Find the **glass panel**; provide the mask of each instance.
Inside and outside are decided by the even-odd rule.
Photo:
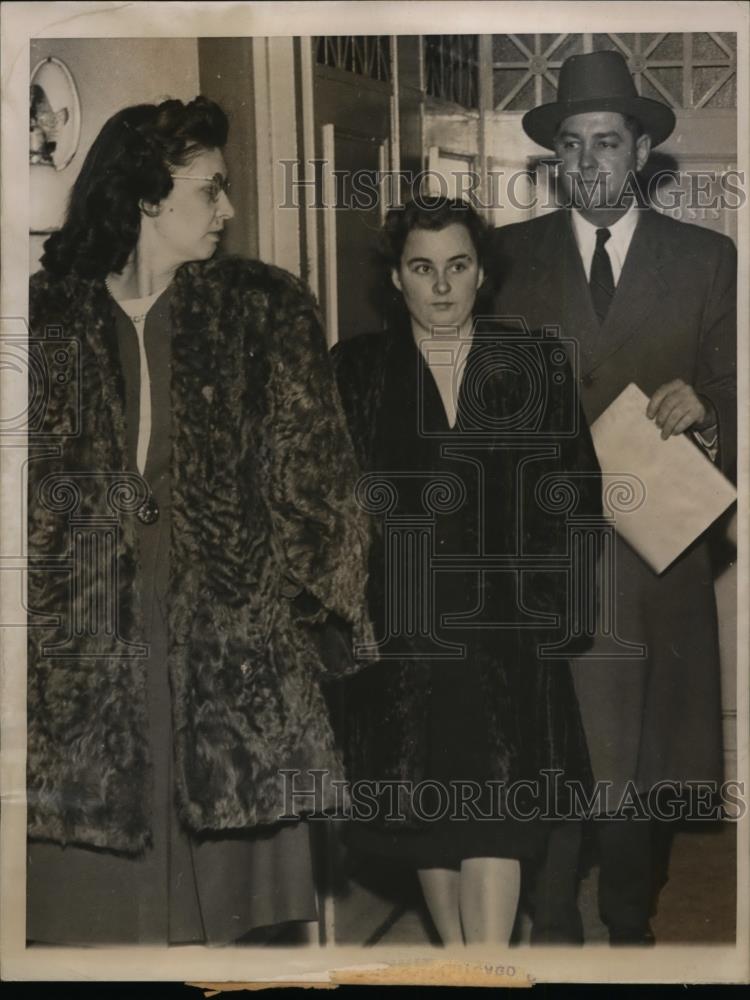
[[[517,96],[507,106],[507,110],[513,111],[528,110],[536,105],[534,81],[532,77],[521,90]]]
[[[527,57],[514,43],[508,35],[494,35],[492,39],[492,44],[493,62],[516,62],[525,61]]]
[[[547,54],[548,49],[555,43],[559,36],[558,34],[542,34],[537,36],[538,41],[533,51],[548,55],[546,57],[551,59],[556,58],[554,47],[551,52]]]
[[[651,51],[648,57],[649,62],[654,61],[658,62],[663,60],[672,61],[683,61],[683,35],[678,33],[670,33]],[[646,51],[653,40],[659,36],[653,35],[643,35],[643,50]]]
[[[694,102],[696,106],[714,84],[726,73],[726,69],[720,70],[712,68],[703,68],[699,67],[694,70]],[[723,84],[720,88],[703,106],[709,108],[736,108],[736,75],[732,74],[731,78]]]
[[[592,37],[592,47],[594,51],[618,49],[608,34],[594,34]]]
[[[737,47],[736,34],[727,32],[717,32],[718,38],[719,36],[729,50],[736,54]]]
[[[526,70],[495,70],[493,75],[494,87],[494,103],[496,108],[502,106],[504,109],[507,97],[521,81],[526,74]],[[529,103],[529,107],[533,106]]]
[[[526,47],[531,53],[535,52],[535,36],[532,34],[517,34],[516,36]]]
[[[668,99],[658,88],[653,87],[646,77],[642,77],[643,84],[642,95],[646,97],[652,97],[657,100],[668,101],[671,107],[683,107],[682,84],[682,76],[683,72],[681,67],[673,68],[655,68],[651,67],[648,73],[672,96]]]
[[[720,63],[726,64],[729,62],[729,58],[722,48],[706,33],[696,33],[693,37],[693,57],[696,62],[710,60],[714,60]]]
[[[542,103],[554,102],[556,100],[557,92],[557,88],[548,82],[547,78],[543,78],[542,83]],[[559,74],[556,71],[552,71],[552,72],[556,79]]]
[[[665,103],[664,95],[655,87],[651,83],[645,76],[641,76],[639,89],[641,96]]]
[[[628,52],[635,52],[636,48],[636,35],[633,33],[618,33],[619,45],[610,37],[610,43],[609,48],[616,49],[623,51],[621,45],[625,46]]]
[[[566,35],[563,40],[553,51],[548,58],[553,62],[562,62],[571,55],[583,53],[583,40],[581,35]]]
[[[616,43],[609,34],[593,34],[592,47],[594,51],[607,50],[612,50],[620,52],[627,57],[627,53],[623,52],[621,46]],[[620,40],[627,46],[629,51],[631,51],[635,36],[631,34],[626,35],[619,35]]]

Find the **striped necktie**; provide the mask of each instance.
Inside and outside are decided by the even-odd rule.
[[[610,258],[605,246],[611,235],[610,230],[606,228],[598,228],[596,232],[596,246],[592,261],[589,283],[593,307],[601,326],[605,320],[615,289],[614,281]]]

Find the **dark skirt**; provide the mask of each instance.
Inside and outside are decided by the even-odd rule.
[[[426,829],[387,830],[374,827],[364,822],[352,821],[344,832],[344,842],[349,849],[358,854],[390,859],[420,869],[436,868],[459,869],[463,861],[472,858],[494,858],[533,859],[540,854],[546,842],[546,833],[542,823],[537,820],[524,824],[513,820],[468,821],[444,820]]]
[[[357,853],[388,858],[420,868],[458,868],[464,859],[480,857],[531,859],[540,853],[545,843],[546,827],[539,819],[524,819],[508,813],[487,769],[490,753],[489,743],[477,720],[482,719],[482,692],[477,674],[468,660],[437,662],[432,666],[429,703],[425,706],[429,729],[429,749],[427,769],[423,778],[411,786],[422,822],[418,828],[396,820],[387,824],[354,819],[346,825],[343,837],[348,848]],[[469,805],[461,807],[458,783],[478,784],[478,794]],[[527,807],[520,812],[532,812]]]

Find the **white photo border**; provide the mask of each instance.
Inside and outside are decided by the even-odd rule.
[[[2,275],[0,316],[3,324],[27,314],[29,174],[26,135],[28,124],[29,46],[30,38],[171,37],[314,35],[325,25],[329,34],[377,34],[387,25],[391,34],[525,32],[544,24],[544,32],[628,32],[639,26],[649,31],[732,31],[737,33],[738,132],[738,170],[750,173],[750,47],[748,6],[730,2],[591,2],[460,3],[418,2],[345,3],[19,3],[2,4]],[[541,982],[726,983],[749,981],[750,923],[748,913],[749,817],[738,823],[738,905],[736,946],[679,946],[642,950],[598,948],[512,949],[441,951],[418,946],[372,950],[346,947],[280,949],[183,947],[25,948],[25,712],[26,656],[24,628],[2,629],[0,693],[2,729],[0,859],[0,947],[3,980],[118,980],[198,982],[328,982],[337,978],[336,970],[355,969],[370,982],[392,981],[398,965],[410,968],[419,981],[418,965],[432,968],[439,981],[453,982],[469,962],[513,965],[518,977]],[[739,214],[739,429],[738,608],[748,609],[750,366],[748,319],[750,315],[750,208],[746,202]],[[25,447],[20,440],[0,447],[3,570],[14,565],[13,554],[23,551],[16,497]],[[738,627],[738,778],[748,787],[749,652],[748,614],[740,612]],[[3,369],[0,390],[0,416],[7,420],[25,408],[25,384]],[[11,597],[7,589],[18,573],[0,573],[0,622]]]

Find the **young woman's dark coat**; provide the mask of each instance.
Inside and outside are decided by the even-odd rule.
[[[462,721],[468,743],[478,734],[485,753],[467,779],[506,782],[540,779],[542,769],[560,769],[563,778],[590,781],[588,758],[567,660],[540,656],[538,646],[564,641],[569,620],[570,517],[596,518],[602,508],[599,468],[563,350],[557,342],[522,331],[476,333],[459,393],[457,425],[450,429],[436,384],[406,323],[385,332],[343,340],[334,350],[336,375],[357,456],[367,478],[360,485],[360,498],[373,514],[374,533],[368,601],[379,641],[394,627],[393,608],[402,602],[404,579],[387,566],[396,538],[409,519],[415,530],[433,534],[426,558],[433,572],[446,554],[458,559],[457,571],[435,582],[436,607],[426,632],[403,621],[380,649],[381,661],[345,683],[342,732],[351,779],[419,781],[434,777],[436,735],[429,716],[442,662],[435,641],[464,644],[464,654],[453,658],[451,670],[465,671],[466,687],[474,687],[476,716]],[[441,616],[456,612],[472,616],[474,626],[441,622]],[[458,682],[456,712],[464,695]],[[499,570],[497,557],[506,557],[506,569]],[[416,590],[424,593],[425,577]]]

